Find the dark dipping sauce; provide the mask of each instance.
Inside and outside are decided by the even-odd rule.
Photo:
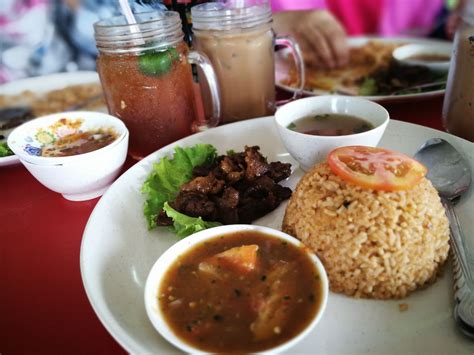
[[[361,118],[355,116],[342,114],[319,114],[304,117],[296,120],[290,124],[287,128],[305,134],[323,136],[337,136],[348,135],[365,132],[375,128],[372,124]]]
[[[110,144],[116,140],[119,135],[111,129],[107,130],[103,129],[97,129],[99,130],[87,131],[65,136],[53,143],[42,148],[41,156],[48,157],[60,157],[78,155],[94,151],[104,147]]]
[[[422,54],[418,55],[414,55],[407,58],[405,59],[408,60],[414,61],[431,62],[443,62],[450,61],[450,57],[446,55],[434,54]]]
[[[322,303],[323,291],[321,279],[318,271],[304,249],[293,245],[283,240],[270,237],[262,233],[250,231],[227,234],[207,241],[198,245],[177,259],[167,272],[159,289],[159,303],[166,321],[176,335],[185,342],[204,351],[215,352],[236,352],[245,353],[265,350],[281,344],[297,335],[306,328],[314,318]]]

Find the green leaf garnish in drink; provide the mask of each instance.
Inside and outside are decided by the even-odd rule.
[[[159,76],[163,75],[167,73],[171,70],[173,62],[179,59],[179,54],[175,48],[169,48],[169,49],[161,51],[150,50],[139,56],[138,62],[140,70],[143,74],[150,76]]]

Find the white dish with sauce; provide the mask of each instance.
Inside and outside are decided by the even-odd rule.
[[[50,189],[61,194],[67,199],[75,201],[88,200],[102,195],[117,176],[126,158],[128,146],[128,131],[122,121],[117,118],[104,113],[80,111],[48,115],[34,119],[14,129],[8,137],[8,145],[21,162],[36,179]],[[41,156],[47,151],[51,151],[59,156]],[[66,142],[70,144],[61,144]]]
[[[320,320],[326,307],[328,295],[328,279],[324,268],[317,256],[313,253],[298,240],[283,232],[267,227],[241,224],[221,226],[201,231],[179,241],[162,254],[151,269],[146,281],[144,294],[146,311],[149,318],[156,330],[171,343],[185,352],[195,354],[213,352],[219,350],[204,350],[186,341],[174,331],[169,324],[164,310],[160,305],[160,292],[164,292],[162,285],[166,286],[168,271],[174,267],[177,260],[181,260],[184,264],[189,252],[197,247],[202,248],[210,243],[220,244],[233,243],[221,239],[236,237],[235,233],[254,233],[262,241],[258,242],[266,246],[270,245],[268,239],[290,244],[295,247],[298,254],[301,250],[309,259],[309,263],[314,266],[315,274],[320,277],[316,283],[318,290],[312,290],[317,294],[317,305],[309,306],[316,309],[315,313],[303,327],[301,331],[294,336],[283,342],[277,340],[278,345],[257,351],[261,353],[280,353],[292,347],[310,333],[316,326]],[[252,291],[256,292],[256,286],[248,289],[249,294],[245,291],[243,296],[239,296],[239,300],[249,298],[250,303]],[[201,271],[201,265],[198,266],[196,277],[201,276],[206,281],[209,275],[202,275],[210,271]],[[258,257],[269,256],[276,251],[262,251]],[[258,269],[249,272],[254,273],[258,283],[262,283],[259,278]],[[225,289],[225,282],[217,280],[216,282],[222,282],[216,287]],[[282,328],[278,327],[278,331],[285,332],[285,324],[282,324]],[[224,327],[224,323],[219,323],[215,331]],[[256,264],[261,266],[264,264],[263,260],[257,260]],[[177,307],[188,307],[187,301]],[[268,326],[272,320],[271,316],[264,326]],[[240,350],[237,352],[255,352],[251,350]],[[225,300],[226,291],[220,299]],[[229,294],[233,294],[234,289],[229,289]],[[200,291],[195,290],[195,298]],[[290,317],[290,322],[298,322]],[[250,280],[253,276],[248,276],[246,280]],[[242,347],[249,346],[249,344],[242,344]],[[225,316],[222,322],[228,321]],[[218,265],[216,270],[222,271]],[[269,278],[271,273],[267,270]],[[219,275],[214,275],[218,280]],[[240,342],[245,342],[241,337]],[[237,245],[249,245],[247,243]],[[166,296],[164,302],[168,302]],[[279,333],[273,336],[279,337]],[[296,301],[291,299],[287,302]],[[224,310],[220,311],[225,313],[225,304]],[[243,336],[239,330],[240,337]],[[301,275],[301,280],[305,278]],[[275,273],[282,274],[280,271]],[[284,278],[281,283],[284,284]],[[204,322],[205,316],[202,316]],[[189,280],[186,285],[190,284]]]
[[[430,44],[443,46],[452,44],[449,41],[429,38],[417,37],[391,37],[369,36],[356,36],[348,38],[348,44],[352,47],[359,47],[364,45],[368,42],[374,40],[389,44],[397,44],[401,45],[410,44]],[[413,102],[440,97],[444,94],[445,89],[437,89],[413,93],[402,93],[395,95],[357,96],[364,98],[380,103],[392,103]],[[288,59],[288,52],[285,48],[276,52],[275,56],[276,74],[276,86],[288,92],[294,93],[296,89],[286,84],[291,67],[291,63]],[[314,90],[306,89],[302,91],[305,96],[331,95],[335,93],[326,90],[312,89]]]
[[[392,54],[394,59],[405,65],[420,66],[424,66],[434,71],[441,72],[447,72],[449,68],[450,60],[452,52],[452,45],[449,43],[432,44],[422,43],[410,44],[401,46],[394,50]]]
[[[69,72],[57,73],[21,79],[13,81],[0,85],[0,97],[4,96],[6,100],[6,106],[14,106],[21,103],[9,103],[9,97],[20,95],[25,92],[29,92],[38,97],[42,97],[50,92],[55,90],[68,89],[69,86],[95,84],[100,85],[98,74],[94,71],[77,71],[75,72]],[[16,155],[11,155],[4,157],[0,157],[0,167],[21,163]],[[4,141],[6,141],[11,130],[4,130],[0,133],[5,136]],[[96,111],[107,113],[107,108],[104,106],[99,106]],[[25,104],[29,102],[29,99],[25,99]]]
[[[318,96],[296,100],[280,107],[275,114],[275,121],[281,139],[288,152],[299,162],[302,169],[306,171],[315,164],[326,159],[327,154],[333,149],[343,146],[355,145],[370,146],[375,147],[380,140],[389,122],[389,114],[385,108],[375,102],[360,98],[343,96]],[[296,131],[291,127],[300,119],[311,116],[316,119],[327,115],[337,115],[339,120],[346,116],[360,119],[371,126],[364,132],[330,136],[310,134]]]
[[[75,111],[53,114],[36,118],[18,127],[11,132],[7,141],[10,148],[21,160],[26,161],[32,164],[45,165],[49,165],[70,164],[71,162],[90,158],[98,149],[90,151],[86,148],[87,142],[80,142],[79,139],[68,139],[72,142],[67,145],[58,145],[61,140],[67,139],[68,136],[76,137],[77,135],[89,132],[94,133],[101,131],[106,134],[110,134],[114,136],[109,143],[99,149],[103,151],[112,149],[117,145],[128,135],[128,131],[123,122],[119,119],[115,117],[104,113],[85,111]],[[64,153],[62,152],[73,147],[76,147],[76,153]],[[45,154],[46,151],[56,149],[56,154]]]
[[[220,153],[230,150],[240,151],[244,145],[259,145],[262,153],[271,161],[277,160],[292,163],[292,175],[281,184],[294,189],[303,174],[296,161],[290,156],[280,140],[273,116],[233,123],[195,134],[163,148],[138,162],[119,177],[98,202],[89,219],[83,235],[80,256],[80,265],[83,284],[92,308],[106,329],[128,354],[184,354],[160,335],[148,319],[144,302],[144,288],[148,273],[160,255],[177,242],[177,237],[166,228],[148,229],[143,213],[144,195],[140,193],[141,187],[153,168],[153,163],[166,156],[172,156],[175,146],[188,147],[200,143],[213,144]],[[437,282],[424,289],[414,292],[404,299],[384,300],[357,299],[331,292],[325,313],[317,327],[306,338],[284,353],[289,354],[336,354],[340,355],[385,354],[396,355],[419,354],[442,355],[448,354],[473,355],[474,343],[462,335],[453,319],[453,279],[449,263]],[[379,146],[411,155],[428,139],[438,137],[445,139],[465,155],[474,171],[474,152],[472,143],[447,133],[421,126],[391,119]],[[456,204],[456,212],[467,236],[473,234],[474,188]],[[279,230],[284,215],[286,203],[282,203],[276,210],[253,223]],[[468,239],[468,248],[474,250],[474,240]],[[400,304],[409,308],[405,311],[400,310]],[[100,350],[92,345],[91,352]]]

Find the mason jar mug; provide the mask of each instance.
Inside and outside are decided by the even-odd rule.
[[[197,51],[190,51],[183,39],[179,14],[171,11],[136,14],[136,24],[128,24],[123,16],[114,17],[94,24],[96,42],[99,53],[97,61],[97,69],[103,89],[109,113],[122,119],[130,132],[129,153],[134,159],[140,159],[168,144],[202,129],[217,126],[220,115],[220,102],[217,80],[209,60]],[[191,68],[193,63],[198,65],[206,75],[211,92],[212,102],[212,113],[208,121],[200,119],[197,114],[197,104]]]

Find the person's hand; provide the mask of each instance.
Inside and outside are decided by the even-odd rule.
[[[466,0],[459,0],[457,5],[452,11],[449,15],[446,21],[445,28],[446,34],[448,38],[449,39],[453,39],[455,33],[457,29],[461,23],[462,22],[461,13],[463,9],[466,4]]]
[[[462,21],[462,19],[459,13],[456,12],[449,15],[446,21],[445,29],[447,38],[451,40],[452,40],[457,29]]]
[[[325,10],[311,10],[309,11],[291,11],[281,12],[274,14],[275,23],[274,28],[277,34],[287,33],[293,36],[300,46],[302,50],[304,59],[307,65],[318,66],[329,68],[339,67],[347,64],[349,57],[349,49],[346,32],[343,27],[331,13]]]

